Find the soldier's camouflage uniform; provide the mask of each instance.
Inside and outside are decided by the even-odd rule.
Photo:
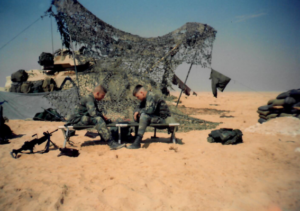
[[[139,122],[138,135],[143,136],[145,132],[147,126],[151,124],[151,123],[160,124],[164,124],[169,123],[172,118],[171,113],[165,101],[160,97],[162,96],[157,95],[150,91],[148,91],[147,94],[146,99],[141,102],[138,108],[134,110],[134,113],[139,111],[140,116],[137,121]]]
[[[95,125],[95,128],[98,132],[103,140],[108,141],[111,137],[111,133],[109,129],[107,128],[106,123],[102,116],[102,112],[99,109],[97,105],[97,101],[95,99],[93,95],[93,93],[91,93],[81,99],[79,104],[75,106],[75,110],[74,115],[71,116],[73,120],[77,118],[78,122],[77,124],[82,125]]]

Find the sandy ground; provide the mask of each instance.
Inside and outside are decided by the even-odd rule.
[[[18,159],[13,159],[8,152],[19,147],[35,133],[41,135],[43,131],[51,131],[63,124],[58,122],[40,122],[17,120],[12,120],[8,123],[14,132],[24,136],[11,140],[10,144],[0,146],[0,210],[135,210],[166,210],[251,211],[255,210],[262,211],[300,211],[300,135],[292,136],[280,134],[265,134],[252,131],[248,133],[246,129],[256,124],[258,119],[257,107],[264,105],[270,99],[276,97],[279,93],[224,92],[219,94],[217,99],[210,93],[199,92],[198,96],[182,97],[183,104],[187,107],[198,109],[210,109],[225,110],[224,114],[234,118],[221,118],[219,114],[212,112],[195,112],[194,117],[216,122],[224,122],[218,128],[225,127],[243,130],[243,144],[225,146],[217,143],[208,143],[206,139],[211,130],[193,131],[182,133],[177,133],[177,138],[182,140],[183,145],[152,142],[150,138],[151,133],[145,133],[143,148],[136,150],[129,150],[124,148],[119,150],[109,150],[108,145],[100,145],[80,147],[83,142],[94,140],[99,140],[99,136],[94,139],[84,136],[86,131],[78,131],[76,136],[71,138],[75,143],[80,152],[80,156],[76,158],[64,157],[57,157],[59,150],[53,150],[46,154],[24,154]],[[63,134],[59,131],[52,135],[52,141],[62,148],[63,142]],[[161,142],[167,141],[169,137],[166,133],[158,133]],[[34,149],[37,151],[43,149],[44,143]]]

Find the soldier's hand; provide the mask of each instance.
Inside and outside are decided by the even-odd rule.
[[[108,119],[106,116],[102,115],[105,121],[109,120]]]
[[[134,115],[134,119],[136,122],[139,114],[139,112],[135,112]]]
[[[106,122],[106,124],[108,124],[112,123],[112,120],[111,119],[107,119]]]

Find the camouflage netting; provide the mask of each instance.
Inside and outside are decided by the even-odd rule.
[[[52,105],[58,110],[61,115],[66,117],[67,115],[71,114],[71,112],[74,108],[75,105],[79,103],[79,100],[76,88],[71,88],[71,89],[60,91],[56,91],[47,93],[44,97],[49,100]]]
[[[78,51],[89,60],[94,59],[94,66],[87,72],[79,73],[77,83],[80,95],[85,95],[87,92],[86,86],[91,89],[96,85],[100,83],[108,88],[108,92],[104,100],[99,103],[99,106],[107,112],[107,115],[132,118],[133,107],[137,106],[138,102],[132,95],[132,90],[138,84],[143,85],[154,92],[161,94],[171,87],[175,69],[184,62],[190,64],[200,65],[203,67],[210,67],[213,43],[216,35],[216,30],[208,25],[199,23],[187,23],[176,30],[160,37],[150,38],[145,38],[119,30],[99,19],[84,7],[77,0],[53,0],[51,6],[47,12],[52,16],[55,17],[64,45],[68,48],[74,51],[72,47],[74,43],[82,48]],[[190,124],[203,123],[204,121],[187,117],[182,117],[179,111],[174,107],[173,114],[177,116],[181,125],[185,122]],[[63,103],[63,101],[58,100],[57,103]],[[211,124],[213,128],[216,125],[212,123]],[[205,127],[209,128],[208,122]],[[76,53],[76,58],[79,59]]]

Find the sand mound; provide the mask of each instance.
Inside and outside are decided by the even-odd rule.
[[[282,117],[278,118],[272,119],[262,124],[258,123],[255,125],[251,126],[244,130],[247,132],[259,133],[269,135],[273,135],[280,134],[294,136],[300,135],[300,119],[293,117]]]

